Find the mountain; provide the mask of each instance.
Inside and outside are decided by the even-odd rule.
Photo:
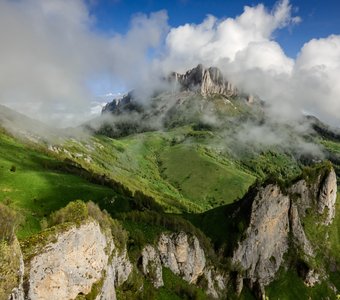
[[[173,72],[163,81],[169,85],[164,91],[157,92],[157,96],[162,95],[162,93],[170,92],[174,95],[186,95],[182,92],[193,92],[204,97],[208,97],[216,95],[222,96],[226,98],[229,98],[240,95],[239,91],[229,82],[228,82],[219,69],[215,67],[206,68],[200,64],[198,66],[188,71],[184,74]],[[121,98],[117,98],[110,102],[103,108],[102,113],[111,112],[116,113],[131,109],[131,104],[135,102],[135,105],[138,91],[132,91]],[[252,101],[252,96],[247,96],[248,101]],[[152,98],[156,98],[154,95]]]
[[[336,299],[340,289],[340,208],[337,199],[337,178],[340,168],[340,143],[336,129],[324,124],[314,117],[304,117],[297,123],[283,124],[269,118],[265,103],[256,97],[250,102],[247,95],[228,83],[219,70],[199,66],[183,74],[174,73],[164,79],[170,88],[152,93],[148,99],[141,99],[137,90],[108,104],[102,116],[67,135],[56,134],[56,138],[46,140],[41,133],[35,133],[35,139],[14,129],[24,116],[5,108],[0,113],[4,128],[0,127],[0,284],[0,299],[256,299]],[[25,128],[29,133],[34,124],[43,125],[27,118]],[[79,129],[90,128],[92,135],[78,135]]]
[[[227,122],[240,123],[238,118],[251,117],[254,119],[260,119],[263,113],[264,106],[262,101],[255,97],[239,91],[229,82],[226,79],[218,68],[211,67],[205,69],[202,65],[198,65],[197,67],[188,71],[184,74],[172,73],[163,79],[162,88],[146,97],[139,97],[145,92],[140,92],[136,90],[131,91],[121,98],[115,99],[104,107],[102,111],[102,117],[86,124],[86,128],[90,129],[90,131],[106,135],[112,137],[119,137],[141,132],[162,130],[195,123],[203,123],[209,126],[227,126]]]
[[[210,96],[216,94],[222,95],[226,97],[230,97],[238,94],[237,90],[231,83],[226,80],[219,69],[215,67],[205,68],[201,63],[198,66],[188,71],[184,74],[180,74],[175,72],[171,73],[168,79],[172,85],[173,84],[178,85],[179,91],[195,91],[200,93],[203,97]]]

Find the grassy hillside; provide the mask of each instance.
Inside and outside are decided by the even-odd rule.
[[[0,201],[4,202],[19,211],[23,219],[23,222],[18,233],[19,237],[27,236],[40,231],[40,226],[39,221],[44,217],[75,199],[80,199],[98,201],[106,197],[112,197],[116,194],[111,189],[101,186],[93,184],[77,176],[58,171],[62,163],[56,159],[45,154],[39,150],[33,148],[8,135],[4,132],[0,132]]]
[[[242,197],[249,187],[254,182],[255,177],[241,169],[240,165],[235,162],[222,157],[218,157],[214,152],[197,145],[180,144],[169,148],[161,153],[160,160],[162,168],[161,171],[163,178],[168,181],[181,192],[185,197],[198,204],[205,210],[217,206],[229,203],[238,198]]]
[[[179,213],[188,211],[195,212],[202,212],[225,203],[229,203],[242,196],[255,179],[253,172],[244,167],[234,159],[226,154],[221,154],[218,148],[210,145],[209,141],[214,138],[214,134],[210,132],[194,131],[191,126],[177,128],[167,132],[149,132],[116,139],[101,136],[97,136],[81,142],[72,140],[59,147],[59,153],[65,158],[70,158],[92,173],[104,174],[113,180],[119,182],[132,192],[139,191],[154,198],[163,207],[165,211]]]

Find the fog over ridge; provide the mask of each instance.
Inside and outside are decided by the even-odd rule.
[[[339,126],[340,102],[340,87],[337,83],[340,73],[340,35],[335,35],[309,41],[301,49],[296,59],[288,57],[275,39],[275,31],[297,27],[303,20],[294,13],[293,5],[287,0],[278,1],[272,9],[261,4],[254,6],[246,6],[242,14],[233,18],[218,19],[210,14],[199,24],[184,24],[175,28],[169,26],[166,11],[155,12],[148,15],[140,14],[133,17],[127,34],[104,34],[95,29],[95,18],[90,13],[89,4],[82,0],[68,1],[20,0],[16,1],[4,0],[0,2],[0,37],[2,46],[0,52],[0,63],[2,70],[0,77],[0,103],[51,124],[64,127],[78,124],[93,117],[93,112],[99,111],[91,106],[96,97],[91,87],[95,83],[108,82],[107,86],[129,90],[136,87],[147,98],[150,92],[160,86],[162,77],[173,71],[182,72],[199,64],[219,67],[228,79],[241,89],[258,96],[269,104],[272,118],[285,122],[297,119],[303,111],[314,114],[330,124]],[[150,49],[155,54],[150,57]]]

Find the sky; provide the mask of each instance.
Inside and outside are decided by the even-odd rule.
[[[102,105],[116,95],[137,88],[144,100],[162,83],[160,78],[172,71],[183,72],[201,63],[208,67],[213,66],[219,67],[225,76],[240,89],[258,96],[269,104],[273,117],[278,120],[288,121],[304,112],[313,114],[333,125],[340,125],[340,27],[340,1],[328,0],[321,1],[283,0],[272,1],[216,0],[207,1],[191,0],[158,1],[154,0],[137,1],[127,0],[0,0],[0,103],[52,125],[63,127],[77,125],[99,113]]]
[[[250,0],[174,0],[106,0],[94,2],[90,9],[97,19],[96,28],[104,32],[116,31],[123,33],[128,30],[131,16],[140,13],[148,13],[165,9],[169,17],[169,26],[176,27],[186,23],[201,23],[208,13],[219,18],[233,17],[242,14],[244,6],[254,6],[261,3],[270,8],[274,6],[276,2],[275,0],[254,1]],[[336,0],[293,0],[291,2],[297,15],[301,17],[303,21],[300,25],[291,30],[283,30],[276,33],[277,39],[285,51],[285,53],[291,57],[295,57],[304,43],[313,38],[317,38],[326,37],[331,34],[340,34],[340,1]]]

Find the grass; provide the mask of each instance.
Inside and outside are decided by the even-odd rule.
[[[163,177],[169,181],[175,187],[182,192],[183,196],[199,205],[204,211],[217,206],[230,203],[236,199],[242,197],[252,183],[256,179],[251,175],[244,171],[235,163],[226,159],[220,162],[203,148],[195,145],[180,144],[172,147],[163,152],[160,156]]]
[[[163,267],[163,276],[164,286],[158,289],[155,299],[159,300],[188,299],[196,299],[198,300],[209,299],[209,298],[202,289],[198,288],[195,286],[190,284],[174,274],[167,268]]]
[[[151,132],[139,134],[118,139],[113,139],[101,136],[97,136],[83,142],[75,141],[69,141],[61,147],[71,153],[71,158],[84,168],[98,174],[105,174],[113,180],[121,183],[133,193],[140,191],[153,198],[158,203],[162,205],[165,211],[175,213],[190,212],[202,212],[214,207],[231,202],[236,198],[241,197],[255,178],[252,174],[235,161],[219,155],[214,149],[207,146],[197,147],[198,144],[203,144],[212,138],[212,134],[196,135],[190,126],[175,129],[168,132]],[[87,156],[91,158],[91,162],[86,161]],[[63,156],[70,158],[67,154]]]
[[[266,288],[266,295],[270,299],[290,300],[301,299],[318,299],[322,300],[331,299],[335,299],[336,296],[332,290],[328,287],[326,281],[309,288],[303,282],[303,281],[294,270],[288,270],[286,271],[281,271],[280,276]]]
[[[264,180],[268,175],[275,178],[283,180],[297,176],[301,171],[301,169],[295,159],[289,155],[279,151],[271,150],[269,151],[265,151],[257,155],[253,155],[252,157],[242,159],[242,162],[258,177]]]
[[[319,221],[323,219],[317,214],[310,214],[305,217],[303,221],[303,226],[307,237],[311,242],[316,253],[315,258],[309,260],[309,264],[311,264],[313,268],[320,269],[326,266],[326,271],[330,271],[329,269],[330,264],[340,265],[340,197],[338,193],[336,204],[336,210],[335,217],[331,225],[327,226],[323,224]],[[338,290],[340,290],[340,277],[338,272],[329,272],[331,276],[330,277],[330,281],[335,285]]]
[[[325,148],[331,152],[336,154],[340,154],[340,143],[333,141],[324,139],[320,139],[319,141]]]
[[[17,234],[21,238],[29,236],[40,231],[40,226],[39,222],[42,218],[47,216],[52,212],[64,206],[69,202],[76,199],[89,200],[99,202],[106,197],[113,197],[115,194],[113,190],[102,186],[93,184],[77,176],[60,172],[56,170],[60,161],[28,146],[13,138],[3,133],[0,133],[0,201],[10,204],[10,206],[19,211],[23,217],[24,221]],[[15,165],[15,171],[12,170]]]

